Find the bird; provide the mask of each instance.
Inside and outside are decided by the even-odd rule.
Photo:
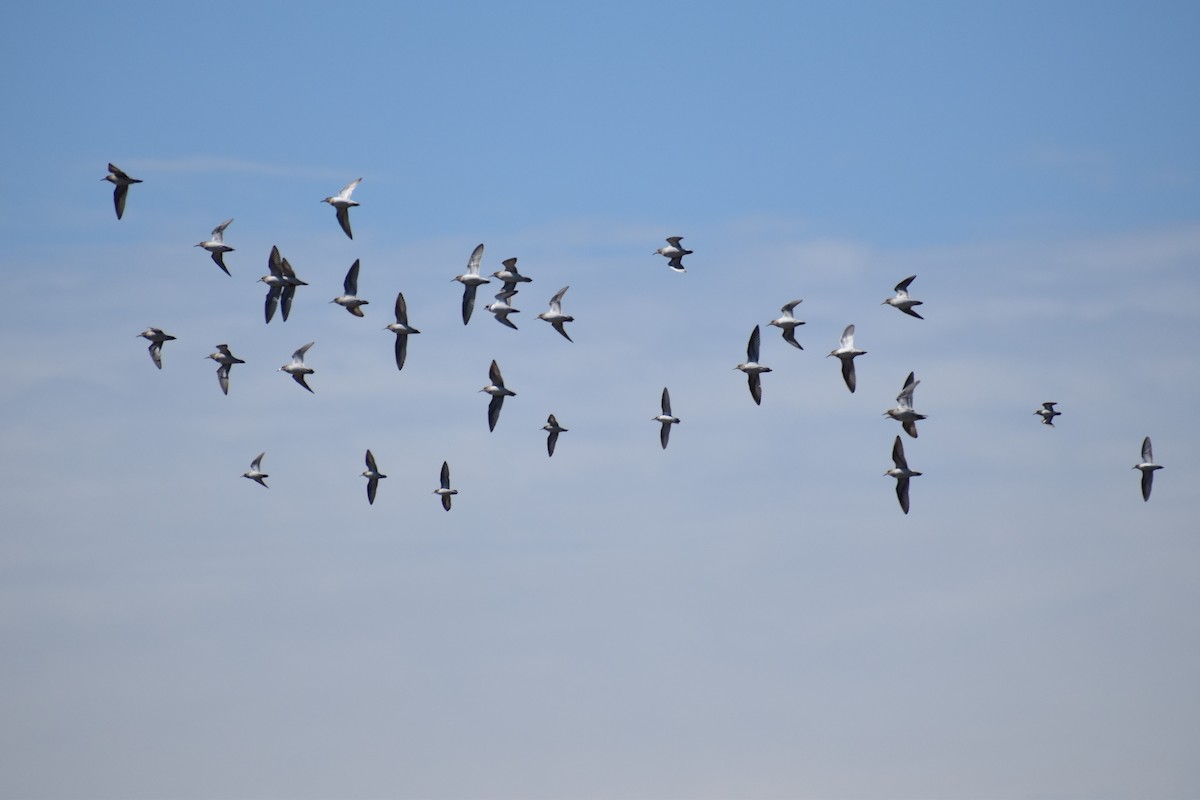
[[[795,328],[806,323],[794,317],[793,310],[803,300],[797,299],[789,302],[781,308],[782,315],[778,318],[771,321],[767,324],[780,328],[782,332],[782,338],[796,348],[803,349],[795,337]]]
[[[367,449],[365,459],[367,469],[360,474],[368,479],[367,490],[367,496],[370,505],[374,503],[379,480],[388,477],[378,471],[374,457],[370,449]]]
[[[515,330],[518,328],[507,316],[511,313],[521,313],[507,301],[517,294],[516,290],[507,288],[509,284],[505,284],[506,288],[497,294],[495,296],[495,301],[484,308],[493,314],[499,323]]]
[[[264,451],[256,456],[251,463],[250,468],[247,472],[243,473],[243,477],[250,479],[260,484],[265,488],[269,488],[265,482],[265,478],[269,477],[269,475],[261,471],[261,462],[266,453]]]
[[[835,356],[840,359],[842,375],[849,390],[852,394],[856,387],[856,375],[854,363],[854,358],[867,352],[855,349],[854,340],[855,327],[852,323],[846,327],[841,337],[839,347],[829,353],[826,357]]]
[[[432,492],[440,496],[442,505],[445,510],[450,512],[451,506],[451,496],[456,495],[458,490],[450,488],[450,475],[448,463],[444,461],[440,473],[440,487]]]
[[[292,360],[287,364],[280,367],[278,371],[283,371],[289,374],[300,385],[311,393],[314,393],[305,380],[305,376],[316,372],[304,364],[304,357],[309,348],[311,348],[315,342],[311,342],[296,350],[292,355]]]
[[[515,396],[516,393],[506,388],[497,362],[493,360],[490,365],[489,374],[490,383],[479,391],[488,393],[491,397],[488,410],[488,417],[489,431],[493,431],[498,419],[505,396]]]
[[[570,342],[574,342],[566,332],[564,327],[564,323],[574,321],[574,317],[562,313],[561,306],[562,299],[570,286],[566,286],[559,290],[549,301],[549,310],[538,315],[536,317],[548,322],[565,338]]]
[[[324,198],[321,202],[328,203],[336,209],[337,219],[342,229],[350,239],[353,239],[349,217],[349,208],[361,205],[350,198],[352,194],[361,181],[361,177],[343,187],[338,195]]]
[[[154,363],[158,369],[162,370],[161,348],[166,341],[175,340],[175,337],[165,333],[162,329],[154,327],[148,327],[146,330],[136,336],[150,340],[148,351]]]
[[[129,185],[143,182],[139,179],[132,178],[113,164],[109,162],[108,169],[110,174],[101,179],[114,184],[114,205],[118,221],[122,218],[125,208]]]
[[[1035,410],[1034,414],[1040,416],[1042,424],[1054,427],[1053,418],[1062,414],[1055,410],[1056,402],[1044,402],[1041,409]]]
[[[652,418],[652,421],[656,421],[661,423],[660,438],[661,447],[665,450],[667,446],[672,425],[680,423],[682,421],[672,414],[670,398],[667,387],[664,387],[661,398],[661,414]]]
[[[218,362],[219,366],[217,372],[219,383],[224,394],[228,395],[229,383],[229,375],[230,369],[233,364],[246,363],[232,354],[227,344],[216,344],[217,351],[205,357]]]
[[[681,258],[694,252],[693,251],[685,249],[680,245],[681,236],[666,237],[669,246],[661,248],[653,252],[669,259],[668,266],[677,272],[682,273],[686,271]]]
[[[896,396],[897,406],[884,412],[884,415],[901,422],[904,431],[913,438],[918,438],[916,422],[927,418],[926,416],[915,412],[913,408],[913,392],[920,382],[914,379],[914,373],[910,371],[900,393]]]
[[[464,326],[468,323],[472,313],[477,289],[480,285],[490,283],[489,280],[480,276],[480,266],[485,246],[481,243],[473,251],[469,259],[466,273],[456,276],[451,280],[461,282],[464,286],[464,290],[462,302],[462,317]]]
[[[918,319],[924,319],[921,315],[914,311],[913,306],[922,305],[922,301],[911,299],[907,291],[909,284],[916,278],[916,274],[903,280],[894,287],[895,296],[884,300],[882,304],[887,304],[892,306],[909,315]]]
[[[1141,488],[1144,501],[1148,501],[1151,493],[1154,471],[1164,468],[1160,465],[1154,464],[1150,437],[1146,436],[1143,442],[1141,452],[1141,462],[1132,467],[1141,471]]]
[[[212,259],[225,274],[232,276],[223,260],[224,253],[233,252],[234,248],[225,245],[223,241],[223,234],[228,225],[232,223],[233,217],[220,224],[212,230],[210,239],[199,243],[193,246],[204,248],[210,254]]]
[[[503,269],[492,273],[492,276],[497,278],[504,283],[504,290],[515,290],[518,283],[528,282],[532,282],[532,279],[519,273],[516,265],[518,259],[514,257],[502,261]]]
[[[546,425],[541,428],[548,432],[547,444],[548,456],[552,457],[554,453],[557,441],[560,433],[569,431],[568,429],[561,427],[553,414],[549,414]]]
[[[268,266],[270,274],[262,277],[258,281],[268,284],[268,292],[265,298],[264,312],[266,324],[270,322],[278,305],[282,305],[281,315],[283,320],[287,320],[297,286],[309,285],[297,277],[294,270],[286,258],[282,258],[277,247],[273,246],[269,258]]]
[[[914,476],[919,476],[923,473],[908,469],[901,438],[898,434],[895,438],[892,454],[892,459],[895,465],[892,469],[887,470],[884,475],[896,478],[896,492],[900,506],[905,514],[909,514],[909,479]]]
[[[360,260],[356,259],[349,269],[344,280],[344,293],[330,301],[343,307],[351,314],[360,318],[364,316],[360,306],[368,304],[368,301],[357,298],[357,285],[360,267]]]
[[[409,325],[406,304],[404,296],[401,291],[397,296],[395,304],[395,312],[396,322],[385,326],[384,330],[391,331],[396,334],[395,349],[395,358],[398,371],[402,370],[406,359],[407,344],[408,336],[421,333],[420,331]]]
[[[758,363],[760,348],[760,327],[756,325],[751,334],[747,346],[747,361],[734,367],[747,375],[750,393],[756,404],[761,405],[762,395],[760,377],[762,373],[773,371],[771,369]]]

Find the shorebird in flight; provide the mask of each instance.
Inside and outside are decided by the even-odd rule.
[[[374,457],[369,448],[365,457],[366,470],[360,474],[368,479],[367,490],[367,496],[370,505],[374,503],[379,480],[387,477],[378,470]]]
[[[466,272],[453,278],[452,281],[457,281],[463,284],[464,288],[462,303],[462,317],[464,326],[468,323],[473,311],[477,287],[491,282],[487,279],[480,276],[480,266],[484,251],[484,246],[481,242],[473,251],[469,259]]]
[[[748,378],[749,391],[756,404],[761,405],[762,391],[760,377],[762,373],[773,371],[769,368],[758,363],[760,348],[760,327],[756,325],[751,334],[747,346],[747,361],[734,367],[745,373]]]
[[[670,434],[671,426],[680,423],[681,420],[672,414],[670,397],[667,387],[664,387],[661,398],[661,414],[651,419],[661,423],[660,436],[661,447],[665,450],[668,444]]]
[[[304,357],[306,353],[316,342],[311,342],[296,350],[292,355],[292,360],[278,369],[287,373],[300,385],[311,393],[315,392],[306,384],[305,376],[313,374],[315,371],[304,364]]]
[[[561,309],[562,298],[570,287],[566,286],[559,290],[549,301],[549,310],[538,315],[538,318],[548,322],[565,338],[569,341],[573,341],[564,328],[564,323],[574,321],[574,317],[564,314]]]
[[[502,261],[503,269],[492,273],[492,276],[497,278],[503,282],[505,291],[510,290],[515,291],[518,283],[528,282],[532,282],[532,279],[520,273],[516,267],[518,258],[514,257]]]
[[[922,301],[911,299],[907,291],[910,283],[915,279],[915,275],[906,278],[894,287],[896,295],[883,301],[883,304],[888,304],[913,317],[920,319],[925,319],[919,314],[913,310],[913,306],[922,305]]]
[[[840,346],[826,355],[837,357],[841,362],[841,372],[849,391],[853,393],[856,387],[856,375],[854,363],[854,358],[867,352],[856,349],[854,343],[855,326],[851,323],[844,331],[840,340]]]
[[[767,324],[782,329],[782,338],[797,349],[803,349],[795,337],[795,329],[799,326],[806,324],[805,322],[795,318],[793,312],[796,306],[801,303],[803,299],[797,299],[789,302],[781,308],[782,315]]]
[[[450,511],[451,507],[451,496],[456,495],[458,490],[450,488],[450,475],[448,463],[444,461],[440,474],[440,487],[432,492],[440,496],[442,505],[446,511]]]
[[[917,438],[918,434],[915,422],[928,418],[926,416],[913,411],[913,392],[920,382],[914,379],[914,373],[910,372],[900,392],[896,398],[897,406],[884,412],[884,415],[901,422],[904,431],[913,438]]]
[[[568,429],[561,427],[553,414],[549,414],[546,425],[541,428],[548,432],[547,444],[548,456],[552,457],[554,453],[557,441],[560,433],[569,431]]]
[[[231,275],[223,260],[224,253],[233,252],[234,248],[225,245],[223,241],[224,230],[232,223],[233,217],[220,224],[212,230],[209,240],[201,242],[194,246],[204,248],[209,253],[216,264],[226,275]]]
[[[243,473],[243,477],[250,479],[260,484],[265,488],[269,488],[265,482],[265,478],[270,476],[266,473],[261,471],[261,463],[265,453],[264,451],[256,456],[252,462],[248,471]]]
[[[512,306],[508,301],[517,294],[517,290],[513,289],[508,289],[509,284],[505,284],[506,288],[495,295],[495,301],[484,308],[493,314],[498,322],[516,331],[517,327],[508,317],[511,313],[520,313],[519,310]]]
[[[407,344],[408,336],[421,333],[420,331],[409,325],[405,299],[402,293],[398,293],[395,304],[395,312],[396,322],[388,325],[383,328],[396,334],[395,349],[395,358],[398,371],[402,370],[406,359]]]
[[[668,259],[668,266],[677,272],[682,273],[686,271],[682,262],[682,258],[693,253],[693,251],[685,249],[680,245],[681,236],[674,236],[665,238],[669,245],[659,249],[654,252]]]
[[[154,327],[148,327],[146,330],[136,336],[147,339],[150,343],[148,350],[151,357],[154,363],[158,369],[162,370],[161,347],[167,341],[174,340],[177,338],[168,334],[161,329]]]
[[[479,391],[488,393],[491,397],[488,410],[488,417],[489,431],[493,431],[498,419],[505,396],[515,396],[516,393],[506,388],[497,362],[493,360],[490,365],[489,372],[490,383]]]
[[[336,214],[339,224],[348,237],[353,239],[349,217],[349,208],[361,205],[350,198],[352,194],[361,181],[361,177],[343,187],[338,195],[324,198],[321,202],[328,203],[336,209]]]
[[[131,177],[111,163],[108,163],[108,170],[110,174],[101,179],[114,185],[114,203],[117,219],[121,219],[124,213],[129,186],[143,181]]]
[[[1141,488],[1144,501],[1148,501],[1151,493],[1152,488],[1154,471],[1164,468],[1154,463],[1150,437],[1146,436],[1144,440],[1141,451],[1141,462],[1133,467],[1141,472]]]
[[[344,280],[344,293],[330,301],[344,308],[351,314],[360,318],[364,316],[360,307],[369,303],[357,297],[357,285],[361,261],[356,259],[349,269]]]
[[[919,476],[923,473],[908,469],[901,438],[898,434],[895,438],[892,454],[892,459],[895,466],[884,473],[884,475],[896,478],[896,492],[900,506],[905,514],[909,514],[909,481],[911,477]]]
[[[224,394],[228,395],[229,385],[229,377],[230,369],[233,364],[246,363],[232,354],[227,344],[216,344],[217,351],[205,357],[216,361],[219,365],[217,372],[219,383]]]
[[[1042,424],[1054,427],[1053,421],[1054,417],[1061,415],[1061,412],[1057,412],[1054,407],[1058,404],[1055,402],[1044,402],[1041,409],[1035,410],[1034,414],[1041,417]]]

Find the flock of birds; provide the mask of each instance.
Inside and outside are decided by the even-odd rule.
[[[309,285],[298,278],[290,263],[273,246],[268,261],[269,274],[258,279],[269,287],[264,302],[264,321],[269,324],[277,311],[287,321],[297,287]],[[509,258],[492,274],[503,286],[487,309],[502,326],[517,329],[509,316],[520,311],[511,305],[520,284],[533,280],[517,271],[517,258]],[[481,274],[484,246],[480,243],[469,256],[466,272],[451,279],[463,285],[461,314],[464,325],[470,323],[478,288],[492,282]],[[733,367],[747,375],[749,393],[756,404],[762,405],[762,375],[773,370],[760,363],[761,328],[756,325],[749,337],[745,361]],[[916,423],[927,418],[913,409],[913,392],[920,383],[910,371],[896,399],[896,405],[883,414],[901,423],[902,431],[915,440],[918,436]],[[903,513],[910,513],[909,480],[923,474],[908,467],[901,436],[895,435],[891,456],[894,466],[883,474],[896,479],[896,494]],[[410,324],[403,292],[397,294],[394,309],[395,321],[384,328],[395,334],[395,362],[398,370],[404,369],[408,338],[421,332]],[[855,325],[845,327],[838,346],[827,355],[839,359],[843,379],[850,393],[856,392],[855,359],[867,352],[854,347]],[[479,390],[490,395],[487,415],[489,431],[495,430],[505,398],[517,394],[506,386],[498,364],[493,359],[488,372],[489,383]],[[360,262],[356,259],[344,278],[342,294],[331,301],[359,318],[368,302],[356,296]],[[348,209],[359,205],[351,196],[361,181],[361,177],[345,185],[338,194],[321,200],[335,208],[337,221],[347,237],[353,239]],[[795,330],[806,323],[793,314],[802,300],[794,299],[780,307],[781,315],[767,324],[780,329],[784,341],[802,351]],[[226,275],[230,275],[223,256],[234,249],[224,243],[224,233],[233,220],[228,218],[213,229],[208,240],[198,243]],[[110,163],[104,179],[114,185],[114,204],[118,220],[124,215],[129,187],[140,182]],[[914,309],[923,304],[908,293],[915,274],[899,282],[884,303],[920,321],[924,318]],[[548,310],[537,315],[570,342],[565,324],[575,320],[561,309],[568,287],[563,287],[551,297]],[[1132,467],[1140,471],[1143,501],[1149,501],[1155,471],[1163,468],[1153,461],[1151,441],[1148,435],[1141,446],[1141,461]],[[307,391],[314,392],[305,379],[315,371],[304,363],[313,341],[295,350],[289,362],[279,367]],[[227,344],[219,344],[209,358],[218,363],[217,376],[222,393],[228,394],[231,367],[245,362],[234,355]],[[665,257],[672,271],[685,273],[683,258],[694,253],[680,245],[683,237],[673,236],[653,253]],[[681,422],[673,413],[668,387],[661,394],[661,413],[651,419],[661,424],[660,445],[666,450],[672,426]],[[159,328],[151,326],[137,336],[147,339],[153,364],[162,370],[162,345],[177,338]],[[374,504],[379,481],[388,477],[379,470],[369,448],[365,455],[368,503]],[[443,461],[437,494],[448,512],[457,489],[451,488],[449,464]],[[552,458],[560,434],[567,431],[551,413],[542,429],[547,432],[547,453]],[[267,488],[261,463],[266,453],[258,453],[243,476]],[[1046,402],[1034,412],[1043,424],[1053,428],[1057,402]]]

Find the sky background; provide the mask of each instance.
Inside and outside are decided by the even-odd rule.
[[[0,797],[17,798],[1175,798],[1200,796],[1199,516],[1200,152],[1200,7],[1192,3],[730,3],[164,4],[26,3],[0,29],[8,189],[1,197],[0,336]],[[515,299],[517,332],[490,319],[485,285],[470,326],[460,324],[457,276],[480,241],[488,274],[510,255],[533,280]],[[887,470],[898,424],[882,417],[912,370],[921,438],[906,439],[913,511],[901,514]],[[798,297],[800,352],[763,330],[764,404],[755,407],[739,372],[748,334]],[[304,279],[289,321],[262,325],[263,273],[276,244]],[[419,330],[398,373],[386,325],[400,290]],[[858,326],[858,391],[849,394],[829,353],[847,323]],[[483,387],[493,358],[516,393],[489,434]],[[320,200],[361,175],[350,241]],[[230,216],[228,278],[194,245]],[[118,223],[104,169],[109,160],[139,179]],[[1146,504],[1133,466],[1147,434],[1163,466]],[[563,285],[574,345],[534,317]],[[329,304],[358,258],[364,320]],[[309,340],[312,396],[275,370]],[[913,273],[924,322],[880,304]],[[664,453],[653,421],[664,384],[681,421]],[[240,358],[223,397],[206,354],[225,341]],[[674,234],[695,251],[681,276],[652,252]],[[172,333],[158,372],[136,334],[151,324]],[[369,507],[360,475],[368,446],[387,476]],[[449,515],[432,494],[444,459],[460,492]],[[550,412],[568,429],[549,460],[541,427]],[[262,450],[269,491],[239,477]],[[1064,412],[1052,430],[1032,414],[1047,399]]]

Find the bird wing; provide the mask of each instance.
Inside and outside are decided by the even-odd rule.
[[[302,363],[306,352],[315,344],[315,340],[297,349],[292,355],[292,363],[296,364]]]
[[[462,302],[462,317],[464,326],[468,323],[473,311],[477,289],[475,285],[464,284],[464,290]]]
[[[255,458],[251,463],[251,470],[256,471],[260,471],[261,467],[261,461],[265,455],[265,451],[256,456]]]
[[[841,371],[845,382],[850,392],[853,393],[856,387],[856,374],[853,359],[849,358],[844,358],[839,360],[841,361]]]
[[[227,395],[229,387],[229,372],[230,368],[228,364],[221,364],[218,368],[217,372],[219,383],[224,394]]]
[[[311,388],[306,382],[304,373],[293,373],[292,376],[294,380],[304,388],[310,392],[315,394]]]
[[[908,469],[902,442],[901,438],[898,434],[895,438],[892,454],[892,459],[896,468],[904,470]]]
[[[785,341],[799,349],[803,349],[796,339],[795,336],[795,328],[789,328],[784,330],[782,336]]]
[[[369,504],[373,504],[375,500],[378,483],[378,478],[369,478],[367,486],[367,493]]]
[[[848,348],[852,349],[854,346],[855,325],[851,324],[846,327],[840,339],[840,344],[842,348]]]
[[[368,449],[365,456],[365,462],[367,467],[369,471],[373,472],[377,472],[376,463],[374,458],[372,452]]]
[[[128,184],[117,184],[114,190],[114,204],[117,218],[120,220],[123,216],[125,208],[128,191]]]
[[[748,379],[749,389],[753,399],[755,400],[756,404],[761,405],[762,395],[762,390],[760,376],[758,373],[748,373]]]
[[[561,313],[561,303],[562,299],[569,287],[567,286],[561,289],[553,296],[549,302],[550,308],[553,312],[557,314]]]
[[[1143,470],[1141,480],[1141,488],[1144,501],[1148,501],[1152,490],[1153,474],[1153,470]]]
[[[406,303],[403,293],[398,293],[395,303],[395,313],[396,321],[403,325],[408,325],[408,319]]]
[[[280,296],[282,308],[282,319],[286,321],[290,313],[296,287],[290,284],[283,287],[280,291]]]
[[[573,341],[566,331],[565,332],[564,322],[560,320],[552,323],[552,327],[560,333],[564,337],[569,341],[573,343]]]
[[[210,253],[212,259],[221,270],[231,277],[231,274],[223,261],[223,251],[215,251]]]
[[[450,472],[448,462],[443,462],[440,473],[440,485],[442,489],[450,489]]]
[[[906,278],[896,285],[893,290],[899,294],[906,295],[908,287],[917,275],[913,275]]]
[[[673,416],[669,394],[667,387],[664,387],[661,399],[661,403],[662,413],[667,416]]]
[[[498,419],[504,399],[504,395],[494,395],[489,403],[488,416],[489,431],[493,431]]]
[[[555,449],[559,434],[559,430],[550,430],[547,441],[548,457],[552,457]]]
[[[909,514],[909,478],[904,476],[897,477],[896,492],[900,506],[905,514]]]
[[[150,356],[158,369],[162,369],[161,350],[161,344],[157,341],[152,341],[148,348]]]
[[[280,294],[280,288],[276,286],[269,286],[265,301],[264,312],[266,324],[270,322],[277,308]]]
[[[474,275],[479,275],[481,262],[484,251],[484,245],[482,242],[473,250],[468,262],[467,274]]]
[[[397,334],[394,348],[396,364],[398,370],[402,370],[406,359],[408,334]]]
[[[747,361],[753,363],[757,363],[759,359],[760,347],[760,326],[756,325],[750,336],[747,347]]]
[[[668,444],[671,426],[671,423],[663,422],[660,431],[660,441],[662,449],[666,449]]]
[[[796,306],[802,302],[802,299],[796,299],[789,302],[781,307],[781,312],[787,314],[791,314]]]
[[[914,380],[914,373],[910,372],[902,388],[901,392],[897,395],[896,399],[900,408],[908,410],[913,409],[912,400],[913,392],[920,382]]]
[[[496,361],[494,359],[489,368],[489,378],[492,384],[500,388],[504,388],[504,384],[500,369]]]
[[[348,271],[343,284],[345,294],[351,296],[357,296],[357,287],[360,265],[360,260],[356,259]]]
[[[1142,459],[1144,463],[1153,463],[1151,440],[1148,435],[1144,440],[1141,451]]]
[[[336,217],[342,229],[349,238],[353,239],[349,216],[349,207],[336,207]]]
[[[234,218],[230,218],[220,224],[213,229],[211,235],[211,241],[219,243],[223,243],[223,234],[225,230],[232,222]]]
[[[682,249],[679,243],[683,237],[681,236],[673,236],[668,238],[667,236],[666,241],[674,247]]]
[[[351,182],[342,188],[338,195],[338,199],[349,200],[352,194],[361,181],[361,177]]]

